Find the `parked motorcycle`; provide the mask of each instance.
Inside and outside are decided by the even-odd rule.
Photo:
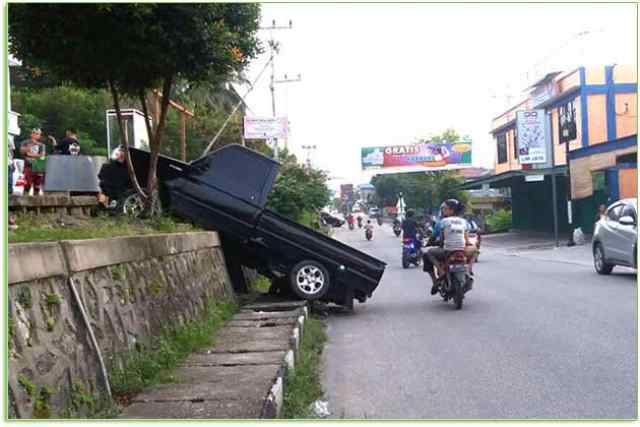
[[[373,230],[368,228],[366,229],[365,230],[365,237],[367,241],[368,241],[372,240],[373,234]]]
[[[452,251],[448,256],[443,266],[444,270],[444,274],[440,280],[439,292],[445,302],[451,299],[454,301],[456,309],[462,309],[465,293],[472,289],[473,279],[469,275],[467,270],[466,257],[464,251]]]
[[[399,237],[401,233],[401,226],[398,224],[394,224],[393,227],[393,231],[396,237]]]
[[[419,239],[408,238],[404,238],[403,240],[402,261],[402,265],[404,269],[409,268],[411,264],[418,266],[422,260],[422,245]]]

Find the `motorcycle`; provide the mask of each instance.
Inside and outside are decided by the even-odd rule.
[[[355,227],[353,222],[349,222],[348,226],[349,230],[354,230]]]
[[[412,264],[418,266],[422,260],[422,245],[419,239],[407,238],[403,238],[402,264],[403,268],[408,268]]]
[[[365,230],[365,237],[367,241],[368,241],[372,240],[373,234],[373,230],[368,228],[366,229]]]
[[[377,224],[380,226],[382,226],[383,222],[381,217],[379,215],[377,218]]]
[[[360,227],[361,229],[363,225],[362,224],[362,217],[358,217],[357,220],[359,229]]]
[[[456,309],[462,309],[465,293],[472,289],[473,279],[468,274],[467,270],[466,257],[464,251],[453,251],[448,254],[445,262],[443,266],[444,273],[439,280],[439,292],[445,302],[451,299],[454,301]]]
[[[399,237],[401,233],[401,226],[398,224],[394,224],[393,227],[393,231],[396,237]]]

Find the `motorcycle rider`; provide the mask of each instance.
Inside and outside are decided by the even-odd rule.
[[[373,237],[373,230],[374,228],[372,222],[371,224],[371,220],[367,220],[367,223],[364,228],[365,230],[365,237],[368,232],[371,233],[371,237]]]
[[[361,215],[358,215],[357,217],[358,227],[361,228],[362,228],[362,223],[363,219]]]
[[[434,238],[440,241],[441,246],[433,247],[429,248],[423,258],[423,270],[429,274],[433,283],[431,290],[431,295],[435,295],[438,291],[439,281],[434,270],[434,266],[439,266],[445,262],[447,254],[452,251],[460,250],[464,251],[466,256],[469,261],[469,274],[473,277],[472,263],[476,249],[469,242],[468,233],[469,227],[468,223],[462,216],[464,209],[464,205],[455,199],[449,199],[441,204],[441,210],[443,219],[436,223],[434,231]]]
[[[349,213],[347,217],[347,222],[349,226],[350,229],[353,229],[354,227],[354,217],[352,213]]]
[[[407,210],[405,221],[402,222],[403,239],[413,239],[416,248],[420,249],[422,245],[421,244],[418,239],[419,226],[417,222],[414,217],[416,213],[411,209]]]

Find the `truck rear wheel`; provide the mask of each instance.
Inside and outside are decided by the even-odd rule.
[[[309,260],[304,260],[295,265],[290,272],[290,282],[292,291],[299,297],[306,300],[314,300],[322,298],[327,292],[329,288],[330,282],[328,271],[319,263]]]

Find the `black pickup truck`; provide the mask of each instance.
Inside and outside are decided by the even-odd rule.
[[[188,164],[161,155],[157,174],[164,203],[172,212],[187,218],[207,229],[219,231],[225,253],[273,280],[276,286],[289,290],[301,299],[326,301],[348,306],[353,305],[353,298],[363,303],[376,288],[383,274],[386,264],[362,252],[282,216],[265,207],[280,165],[268,157],[239,145],[230,145]],[[139,177],[142,181],[149,161],[149,153],[131,148],[131,157]]]

